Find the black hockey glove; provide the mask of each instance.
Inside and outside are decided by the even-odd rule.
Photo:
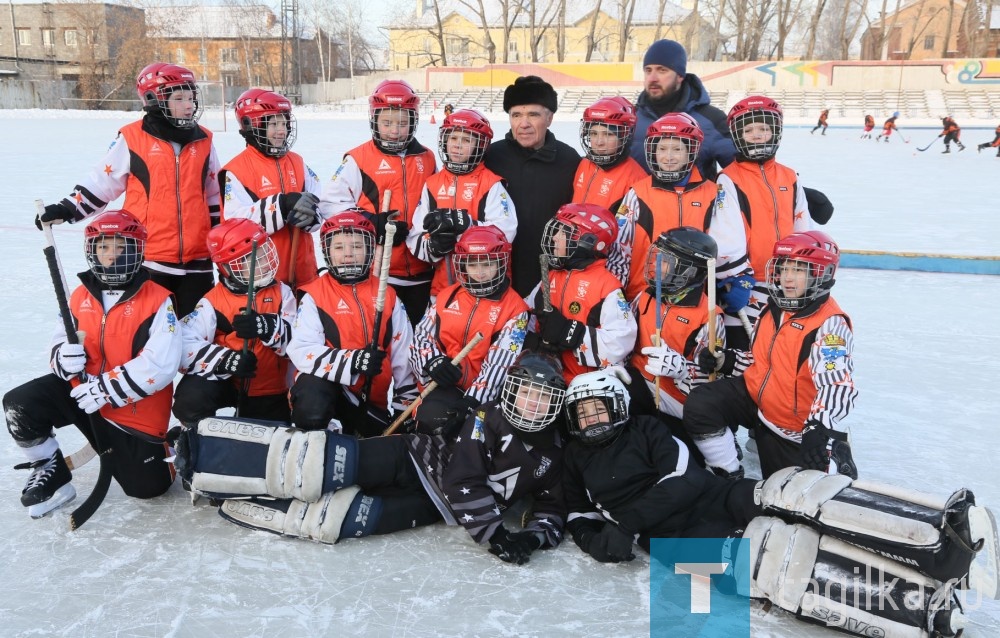
[[[807,203],[809,210],[810,216],[817,224],[824,225],[831,219],[834,212],[834,206],[828,197],[821,191],[807,187],[803,187]]]
[[[434,209],[424,218],[424,230],[429,233],[428,248],[431,254],[436,257],[442,257],[453,252],[458,239],[462,233],[471,226],[471,219],[465,210],[457,209]]]
[[[403,221],[398,219],[402,217],[398,210],[390,210],[384,213],[377,213],[372,216],[372,222],[376,229],[376,242],[379,244],[384,244],[385,234],[387,224],[391,224],[395,226],[395,233],[393,237],[393,246],[399,246],[405,242],[410,227]]]
[[[76,217],[76,211],[74,207],[64,200],[58,203],[45,206],[43,214],[36,215],[35,224],[38,230],[43,230],[43,224],[56,224],[64,222],[70,222]]]
[[[587,553],[600,562],[609,562],[614,563],[632,561],[635,557],[633,551],[634,535],[621,530],[618,526],[611,523],[606,523],[599,533],[592,537],[586,549]]]
[[[539,323],[539,334],[543,347],[557,351],[573,350],[580,346],[585,335],[586,327],[581,321],[567,319],[558,309],[547,312],[543,311],[537,315]]]
[[[362,349],[355,350],[351,362],[351,370],[352,374],[364,375],[370,377],[376,376],[381,373],[387,353],[370,345]]]
[[[288,225],[297,227],[308,232],[318,225],[318,210],[319,198],[310,192],[295,192],[291,193],[280,194],[277,199],[280,212]]]
[[[801,462],[803,468],[827,472],[831,471],[830,464],[834,463],[836,468],[835,472],[857,480],[858,475],[846,433],[839,432],[825,426],[817,421],[809,421],[803,430],[801,448]]]
[[[235,377],[250,378],[255,376],[257,364],[257,359],[255,355],[252,351],[248,351],[244,357],[243,351],[231,350],[222,356],[222,357],[216,365],[214,371],[217,374],[228,374]]]
[[[455,365],[450,360],[447,356],[440,355],[429,360],[425,366],[424,371],[425,375],[434,381],[440,386],[454,386],[462,379],[462,371]]]
[[[700,371],[704,374],[711,374],[713,371],[723,375],[731,375],[735,367],[736,361],[736,354],[734,350],[726,349],[717,349],[715,355],[710,352],[708,348],[704,348],[697,357],[697,364]]]
[[[523,532],[511,534],[501,524],[495,531],[489,540],[490,547],[489,552],[506,562],[521,565],[528,562],[532,552],[540,547],[541,542],[533,532]]]
[[[278,329],[280,319],[277,314],[269,313],[260,314],[251,311],[250,313],[236,315],[231,323],[235,333],[240,339],[259,339],[266,343],[273,340]]]

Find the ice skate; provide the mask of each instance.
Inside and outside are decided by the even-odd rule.
[[[968,511],[968,527],[970,536],[974,543],[981,544],[978,552],[971,565],[968,580],[969,587],[986,597],[1000,600],[1000,541],[998,537],[996,521],[991,511],[981,506],[969,506]]]
[[[73,500],[77,494],[71,482],[72,475],[59,449],[49,458],[17,465],[14,469],[30,469],[31,473],[21,494],[21,504],[28,508],[29,517],[36,519],[42,517]]]
[[[950,152],[950,148],[946,146],[944,150],[943,149],[942,154],[949,154]]]

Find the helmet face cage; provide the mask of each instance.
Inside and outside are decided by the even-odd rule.
[[[652,174],[660,181],[670,183],[681,181],[690,173],[701,147],[701,140],[695,137],[690,137],[668,133],[650,136],[646,138],[644,145],[646,160]],[[657,158],[657,150],[661,140],[675,140],[680,142],[686,150],[687,159],[684,164],[675,167],[661,166]]]
[[[113,288],[125,286],[132,281],[142,265],[146,240],[146,229],[130,214],[126,215],[124,212],[110,211],[95,218],[85,229],[85,255],[88,267],[95,277],[104,284]]]
[[[580,141],[587,158],[598,166],[606,166],[614,164],[627,152],[630,146],[635,127],[622,124],[611,123],[598,120],[589,121],[585,119],[580,123]],[[611,153],[603,152],[594,151],[593,144],[594,139],[600,136],[617,137],[617,146]],[[603,127],[596,131],[593,130],[595,126]]]
[[[403,151],[413,140],[420,116],[416,110],[401,108],[382,108],[372,110],[370,125],[373,141],[382,151],[392,154],[397,154]],[[391,139],[380,132],[379,121],[384,112],[392,119],[384,120],[384,124],[388,130],[406,128],[408,132],[395,139]]]
[[[603,370],[578,375],[570,385],[566,398],[565,409],[569,433],[586,444],[601,444],[615,437],[628,420],[630,399],[626,388],[618,378]],[[590,402],[594,398],[604,410],[607,416],[599,418],[595,411],[595,404]],[[584,413],[581,417],[581,408]]]
[[[342,283],[356,283],[365,279],[369,276],[374,257],[375,234],[369,230],[356,226],[346,225],[329,230],[321,235],[324,257],[332,275],[336,280]]]
[[[500,407],[504,416],[515,428],[524,432],[539,432],[555,421],[562,409],[566,393],[565,386],[561,387],[552,383],[536,380],[536,375],[531,375],[522,370],[512,368],[504,382],[500,398]]]
[[[799,310],[807,306],[833,286],[835,272],[839,263],[839,246],[827,235],[819,231],[808,231],[791,235],[776,243],[773,252],[773,257],[766,263],[765,272],[769,295],[777,306],[786,310]],[[801,295],[789,297],[781,285],[782,275],[790,275],[794,273],[804,273],[806,281]],[[789,285],[793,287],[797,283],[793,278]]]
[[[178,128],[186,129],[195,127],[202,114],[202,106],[198,98],[198,90],[193,72],[181,66],[171,64],[157,63],[148,66],[141,71],[137,81],[137,91],[146,110],[158,109],[169,123]],[[190,114],[176,115],[171,111],[171,103],[176,108],[181,108],[184,101],[179,95],[180,91],[190,91],[194,107]],[[172,102],[170,97],[175,94],[179,94]]]
[[[645,271],[645,277],[647,285],[655,289],[658,265],[660,276],[660,288],[663,292],[674,294],[699,287],[703,284],[707,275],[707,267],[704,261],[698,261],[687,255],[675,253],[664,243],[657,241],[648,249]]]
[[[573,260],[580,260],[608,256],[612,243],[616,240],[618,230],[615,218],[606,208],[596,204],[571,203],[561,207],[553,218],[545,224],[541,245],[541,252],[547,257],[551,267],[559,269],[569,267]]]
[[[296,137],[297,123],[292,112],[291,102],[286,98],[274,92],[257,89],[252,89],[243,93],[237,100],[235,110],[241,133],[251,144],[266,155],[280,157],[286,154],[294,144]],[[270,127],[271,136],[267,135]]]
[[[544,227],[541,248],[543,253],[548,259],[551,267],[559,269],[566,268],[570,259],[583,255],[577,255],[581,233],[576,226],[554,217],[548,221]],[[560,256],[560,252],[566,253]]]
[[[440,129],[438,146],[439,154],[446,169],[452,173],[459,175],[470,173],[482,162],[487,148],[491,139],[479,133],[463,127],[455,126],[448,127],[447,123]],[[466,147],[471,146],[468,156],[462,161],[454,161],[448,149],[448,142],[454,132],[460,135],[458,144],[464,151]],[[470,136],[467,142],[465,136]]]
[[[509,268],[510,252],[474,253],[460,254],[452,253],[452,265],[454,278],[462,287],[475,297],[485,297],[493,294],[501,287],[506,279]],[[493,273],[489,273],[489,269],[495,269]]]
[[[732,118],[730,122],[730,131],[735,147],[740,154],[750,160],[759,161],[764,161],[772,158],[776,155],[782,135],[782,114],[779,110],[761,108],[749,110]],[[757,131],[756,135],[763,138],[767,137],[762,125],[770,128],[770,138],[757,141],[747,141],[747,127],[753,125]]]
[[[259,289],[270,285],[274,280],[278,269],[279,259],[277,251],[272,240],[268,237],[264,242],[258,244],[256,254],[256,262],[253,275],[255,288]],[[252,244],[249,244],[246,252],[220,265],[224,273],[241,287],[249,287],[251,276],[250,272],[252,255]]]

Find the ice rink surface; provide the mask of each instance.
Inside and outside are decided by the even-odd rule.
[[[623,565],[599,565],[568,542],[556,550],[536,553],[525,567],[506,565],[473,544],[463,529],[437,526],[327,546],[248,531],[226,523],[207,505],[192,506],[178,484],[164,497],[147,502],[128,499],[114,483],[100,511],[78,532],[69,532],[68,509],[32,522],[17,500],[27,475],[11,468],[24,458],[5,434],[0,439],[0,633],[4,636],[278,637],[287,636],[643,636],[649,633],[648,557]],[[858,403],[848,422],[862,476],[941,495],[968,486],[981,502],[1000,512],[1000,475],[995,458],[1000,447],[997,390],[1000,368],[993,346],[1000,303],[1000,277],[854,270],[839,272],[834,295],[854,320]],[[804,184],[826,191],[837,209],[826,230],[845,248],[981,255],[1000,254],[997,190],[1000,162],[993,149],[978,155],[974,145],[992,139],[992,130],[963,130],[966,152],[941,155],[940,141],[924,154],[915,149],[932,141],[938,130],[909,130],[900,122],[907,145],[896,134],[888,144],[858,139],[862,128],[831,128],[825,137],[789,127],[778,159],[798,170]],[[0,335],[0,392],[47,372],[47,347],[57,310],[42,255],[42,236],[32,225],[35,198],[56,202],[98,163],[118,128],[138,115],[4,110],[10,144],[0,163],[5,205],[0,212]],[[344,151],[369,138],[367,121],[303,112],[296,149],[323,180],[330,178]],[[842,636],[776,611],[754,621],[754,637]],[[1000,636],[1000,602],[969,600],[967,638]],[[83,268],[80,225],[55,232],[68,276]],[[244,146],[233,128],[214,139],[223,163]],[[577,121],[561,113],[552,130],[563,140],[577,147]],[[95,461],[74,474],[80,502],[93,485],[99,465]],[[83,437],[68,427],[58,435],[65,451],[77,450]],[[418,138],[436,149],[436,128],[425,114]],[[509,129],[502,113],[492,116],[498,138]],[[218,128],[218,115],[209,113],[202,123]]]

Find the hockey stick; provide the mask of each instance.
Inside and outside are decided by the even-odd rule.
[[[407,406],[405,410],[401,413],[383,433],[384,436],[394,434],[401,424],[407,419],[426,396],[439,385],[432,379],[416,399]],[[458,366],[470,352],[484,337],[481,332],[476,332],[470,342],[450,361],[453,365]]]
[[[375,305],[374,324],[372,330],[372,336],[371,347],[378,349],[390,268],[391,256],[391,247],[390,250],[383,250],[381,257],[377,294]],[[360,399],[361,405],[366,407],[375,375],[368,375],[361,391]],[[384,245],[391,246],[396,232],[396,225],[387,223],[385,230]],[[384,208],[388,205],[388,198],[384,196],[383,203]]]
[[[543,307],[544,312],[553,312],[553,307],[551,301],[551,288],[549,280],[550,263],[548,257],[543,254],[539,257],[540,267],[540,294],[542,295]]]
[[[662,314],[661,300],[662,288],[662,259],[663,253],[657,250],[656,261],[655,294],[656,294],[655,307],[656,316],[655,321],[656,333],[651,336],[651,342],[654,347],[658,347],[662,344],[661,336],[663,319]],[[656,395],[655,402],[657,411],[660,409],[662,382],[661,375],[655,375],[654,379]]]
[[[91,493],[80,506],[70,514],[70,530],[75,530],[82,526],[96,511],[103,501],[109,488],[112,475],[112,462],[109,454],[112,450],[102,442],[102,428],[93,415],[87,415],[94,447],[100,454],[100,468],[98,478]],[[67,286],[50,224],[44,224],[43,228],[47,245],[43,250],[45,255],[68,343],[79,344],[79,340],[68,303]],[[43,200],[36,200],[36,207],[39,215],[45,212]]]
[[[297,270],[296,266],[298,249],[301,235],[304,231],[295,226],[291,226],[290,232],[292,236],[289,260],[289,264],[288,286],[295,292],[297,279]]]
[[[373,265],[377,265],[379,267],[379,271],[375,273],[375,276],[381,277],[381,266],[384,260],[383,255],[385,251],[386,238],[383,238],[383,242],[375,247],[373,258]],[[383,193],[380,212],[384,214],[388,212],[390,204],[392,192],[391,189],[386,189]],[[389,251],[391,255],[392,246],[389,246]],[[388,218],[386,222],[388,226]]]
[[[253,240],[251,246],[249,272],[249,279],[247,289],[247,303],[243,313],[244,315],[248,315],[254,312],[256,292],[256,283],[255,279],[258,245],[257,240]],[[249,391],[249,387],[251,383],[251,377],[243,377],[240,382],[240,389],[235,410],[235,416],[239,417]],[[244,362],[250,353],[252,339],[245,339],[243,344],[242,353]]]
[[[715,330],[716,314],[716,297],[717,293],[716,270],[716,261],[714,257],[707,260],[707,275],[708,313],[706,326],[707,332],[707,340],[709,352],[714,356],[716,352]],[[713,370],[709,375],[709,381],[714,381],[717,373]]]
[[[79,468],[90,462],[96,456],[96,452],[91,444],[87,442],[77,451],[65,457],[65,461],[68,467],[71,471]]]
[[[937,140],[940,136],[939,137],[935,137],[929,144],[923,147],[919,147],[918,146],[917,151],[922,152],[928,150]]]
[[[745,309],[740,309],[738,312],[738,316],[745,331],[748,337],[752,339],[753,333],[753,327],[750,321]]]

